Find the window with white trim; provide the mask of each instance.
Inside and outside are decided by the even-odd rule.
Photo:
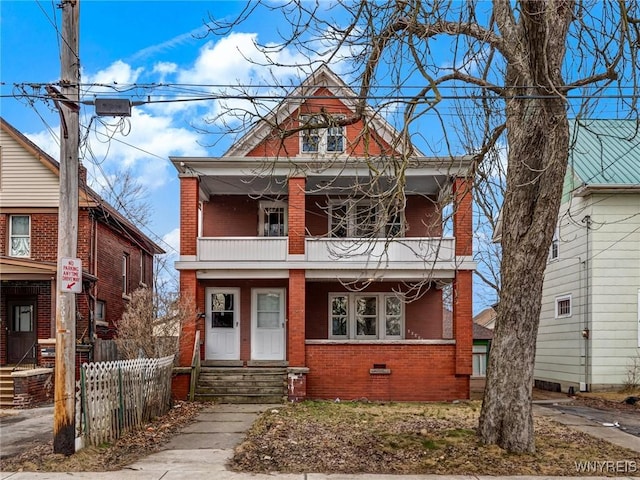
[[[101,324],[106,324],[106,305],[105,301],[99,300],[97,300],[95,305],[94,316],[96,323]]]
[[[9,232],[10,242],[10,249],[9,256],[16,257],[30,257],[30,216],[26,215],[10,215],[10,222]]]
[[[288,228],[287,209],[287,203],[280,201],[262,201],[260,204],[260,211],[259,230],[260,236],[271,237],[277,237],[286,236]]]
[[[400,212],[393,212],[389,213],[377,203],[366,200],[331,200],[329,206],[329,237],[341,238],[394,237],[402,235],[403,230]]]
[[[473,345],[472,350],[472,363],[473,367],[472,376],[477,377],[486,377],[487,359],[487,345]]]
[[[555,298],[555,318],[563,318],[572,316],[572,299],[571,295],[564,295]]]
[[[129,254],[123,252],[122,259],[122,291],[123,295],[129,295],[129,269],[130,259]]]
[[[402,300],[394,294],[384,293],[341,293],[329,295],[329,339],[351,339],[362,340],[385,339],[402,339],[404,330],[404,312]]]
[[[549,256],[549,260],[554,260],[558,259],[559,255],[559,230],[556,226],[550,247]]]
[[[344,151],[344,126],[331,126],[327,128],[318,128],[306,129],[301,131],[301,152],[306,153],[339,153]],[[300,118],[300,125],[303,126],[307,125],[311,126],[324,123],[325,121],[323,117],[319,115],[302,115]],[[338,120],[343,117],[337,115],[334,119]]]

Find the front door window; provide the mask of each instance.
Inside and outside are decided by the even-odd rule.
[[[212,306],[211,304],[212,316],[212,328],[233,328],[234,324],[234,294],[230,293],[215,293],[211,295]]]
[[[16,363],[25,359],[33,359],[34,355],[34,345],[36,341],[35,314],[35,301],[23,300],[17,301],[9,301],[7,306],[8,308],[8,338],[7,351],[9,363]]]

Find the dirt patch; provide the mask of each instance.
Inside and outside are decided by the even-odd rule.
[[[128,433],[111,444],[88,447],[67,457],[63,455],[53,453],[52,442],[33,442],[24,446],[22,453],[12,457],[0,459],[0,472],[37,471],[67,472],[90,471],[108,471],[120,469],[144,456],[160,450],[162,445],[168,441],[185,426],[192,422],[203,407],[201,403],[177,402],[168,413],[145,425],[139,430]]]
[[[628,474],[636,474],[631,468],[640,467],[640,453],[624,449],[543,418],[535,418],[536,454],[512,455],[495,446],[484,446],[479,443],[475,434],[481,403],[472,401],[455,404],[388,404],[341,402],[307,402],[282,407],[263,414],[249,432],[245,441],[237,447],[229,466],[234,470],[260,473],[279,472],[297,473],[306,472],[404,474],[495,475],[584,475],[589,473],[578,471],[576,462],[615,461],[629,462]],[[591,473],[602,475],[608,473],[600,471]]]

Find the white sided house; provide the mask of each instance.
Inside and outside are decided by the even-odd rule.
[[[640,126],[637,122],[621,120],[581,120],[572,123],[572,142],[557,229],[550,251],[545,277],[534,375],[537,388],[589,391],[619,388],[629,381],[634,381],[632,367],[640,364]]]

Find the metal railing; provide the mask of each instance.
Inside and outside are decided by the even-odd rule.
[[[26,350],[26,351],[20,360],[13,366],[12,371],[23,370],[28,370],[33,369],[37,367],[37,347],[38,343],[36,339],[33,343],[30,348]],[[32,363],[25,362],[31,352],[32,356],[28,361]]]

